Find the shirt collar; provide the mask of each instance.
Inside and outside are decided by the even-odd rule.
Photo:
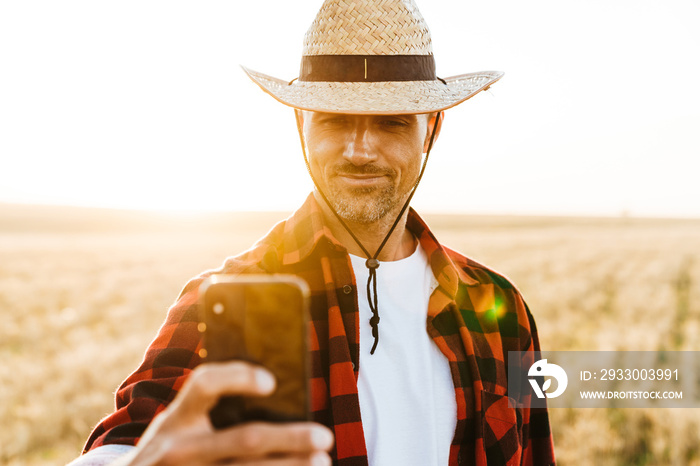
[[[324,222],[323,214],[312,192],[303,204],[285,223],[283,235],[283,249],[282,264],[287,265],[302,261],[309,255],[322,240],[329,243],[339,250],[346,251],[345,247],[336,239]]]
[[[283,235],[283,249],[282,264],[287,265],[299,262],[309,256],[321,241],[325,241],[337,250],[347,253],[347,249],[337,240],[325,223],[322,212],[312,192],[303,204],[285,223]],[[433,273],[442,289],[451,297],[455,297],[460,282],[470,286],[478,285],[479,281],[469,275],[456,265],[419,215],[410,207],[407,222],[407,228],[419,241],[422,248],[426,251]]]
[[[421,217],[410,207],[407,222],[407,228],[419,241],[422,248],[426,251],[432,271],[440,286],[450,298],[455,298],[460,281],[469,286],[479,285],[479,281],[469,275],[460,267],[455,264],[445,249],[438,241]]]

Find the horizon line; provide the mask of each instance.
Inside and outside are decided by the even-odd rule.
[[[129,207],[114,205],[102,205],[71,203],[59,203],[28,201],[12,201],[0,200],[0,208],[38,208],[46,209],[55,208],[59,209],[96,210],[111,212],[155,214],[167,216],[186,216],[234,214],[246,214],[263,213],[289,215],[297,209],[270,209],[266,208],[248,209],[230,209],[220,208],[206,209],[141,207]],[[422,209],[418,212],[422,215],[439,215],[499,217],[555,218],[626,219],[653,220],[700,220],[700,215],[675,215],[639,214],[626,210],[621,210],[618,214],[597,212],[581,213],[543,212],[516,212],[465,210],[454,210]]]

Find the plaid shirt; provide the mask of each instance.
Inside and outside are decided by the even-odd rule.
[[[332,236],[312,195],[293,216],[277,225],[249,250],[236,257],[227,259],[221,269],[206,273],[190,281],[168,313],[167,319],[147,351],[140,367],[123,382],[116,394],[116,411],[101,421],[92,433],[84,451],[106,444],[135,444],[151,420],[173,400],[192,369],[201,362],[198,352],[201,343],[198,331],[198,288],[203,278],[213,273],[292,273],[306,280],[311,290],[310,332],[312,409],[314,419],[334,430],[337,441],[333,451],[334,464],[345,466],[368,464],[356,384],[359,370],[359,317],[355,279],[347,250]],[[449,455],[449,465],[546,465],[555,463],[547,410],[508,408],[506,367],[508,351],[540,351],[533,318],[518,292],[508,280],[483,266],[439,244],[421,218],[411,208],[406,227],[418,238],[429,259],[432,271],[439,284],[430,297],[427,313],[427,332],[449,361],[457,403],[457,425]]]

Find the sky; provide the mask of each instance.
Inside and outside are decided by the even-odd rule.
[[[292,111],[265,94],[242,73],[239,64],[289,81],[297,76],[303,36],[321,4],[321,0],[246,2],[237,0],[177,1],[24,0],[0,2],[0,202],[79,205],[160,210],[293,210],[302,203],[312,186],[304,166]],[[482,2],[459,0],[416,0],[431,30],[439,77],[485,70],[504,70],[505,76],[490,89],[447,112],[443,130],[412,204],[419,211],[487,214],[700,217],[700,27],[700,3],[695,0],[509,0]]]

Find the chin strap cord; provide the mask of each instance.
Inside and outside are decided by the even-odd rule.
[[[376,274],[380,264],[377,258],[408,207],[412,198],[415,193],[424,173],[429,156],[434,142],[437,129],[441,116],[441,112],[437,113],[425,158],[422,165],[419,175],[409,195],[395,221],[377,250],[373,256],[368,251],[338,213],[318,185],[311,171],[307,155],[306,147],[303,135],[302,121],[299,115],[299,111],[295,111],[298,132],[300,137],[301,146],[307,170],[316,189],[335,216],[368,258],[365,263],[366,266],[369,270],[369,277],[367,283],[367,292],[369,308],[373,314],[369,322],[372,329],[372,334],[374,341],[370,354],[374,353],[377,347],[379,339],[378,325],[380,320],[378,306],[377,281]]]

